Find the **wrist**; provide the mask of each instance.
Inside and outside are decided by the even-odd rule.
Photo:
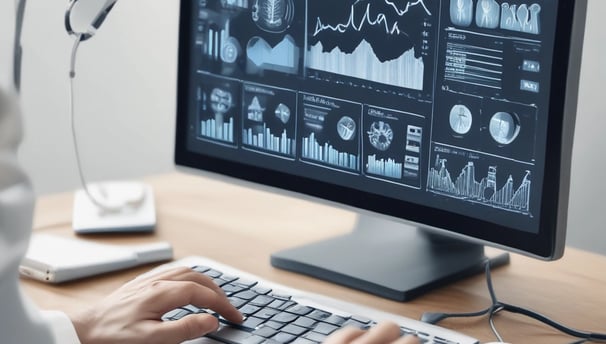
[[[93,338],[94,338],[91,334],[92,328],[92,324],[94,324],[93,316],[88,312],[82,312],[75,315],[70,314],[69,317],[73,325],[81,344],[94,344]]]

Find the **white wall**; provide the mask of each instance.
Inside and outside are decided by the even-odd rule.
[[[120,0],[95,38],[82,44],[79,56],[77,83],[78,126],[86,173],[91,180],[134,177],[172,170],[172,153],[175,105],[178,1],[154,0]],[[41,194],[78,188],[77,176],[69,129],[67,72],[72,39],[63,30],[63,17],[66,1],[50,0],[29,0],[24,32],[23,90],[22,99],[27,135],[20,153],[21,161],[32,177],[36,189]],[[602,214],[606,213],[606,185],[602,171],[606,171],[606,136],[602,133],[606,125],[606,113],[603,109],[604,88],[606,83],[606,34],[600,22],[606,15],[606,0],[589,0],[589,7],[573,164],[573,173],[569,220],[569,244],[597,251],[606,254],[606,232]],[[0,5],[0,43],[3,48],[8,41],[6,29],[12,21],[13,1],[3,1]],[[0,63],[7,61],[6,51],[0,51]]]
[[[122,0],[116,5],[95,37],[82,43],[79,48],[76,81],[76,120],[85,173],[90,180],[118,178],[123,179],[172,170],[172,150],[174,130],[177,46],[178,2],[157,0],[135,1]],[[64,31],[63,20],[67,1],[28,0],[23,36],[24,55],[23,64],[22,106],[25,120],[26,134],[20,153],[21,161],[30,174],[36,189],[40,194],[72,189],[78,186],[69,119],[69,62],[73,39]]]
[[[605,173],[606,169],[606,112],[605,108],[606,84],[606,33],[603,20],[606,16],[606,0],[589,0],[588,12],[584,45],[578,108],[573,156],[568,235],[568,243],[574,246],[583,247],[606,254],[606,201],[604,197],[606,193]]]

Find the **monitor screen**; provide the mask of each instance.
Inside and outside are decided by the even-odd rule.
[[[580,1],[528,0],[354,0],[189,0],[181,2],[177,127],[175,164],[208,171],[323,199],[547,259],[557,258],[563,254],[569,170],[584,16]]]

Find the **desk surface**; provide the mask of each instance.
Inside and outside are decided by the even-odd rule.
[[[356,215],[346,211],[202,177],[175,173],[146,179],[155,189],[158,225],[155,233],[148,235],[119,235],[87,236],[86,239],[116,244],[132,244],[163,240],[172,242],[176,259],[192,255],[202,255],[273,281],[300,289],[320,293],[417,319],[425,311],[466,312],[484,309],[490,301],[483,276],[478,275],[436,290],[407,303],[395,302],[312,278],[276,269],[269,265],[269,255],[278,250],[345,233],[354,225]],[[511,264],[493,271],[493,283],[500,300],[513,304],[528,307],[565,324],[579,329],[606,332],[606,257],[569,248],[561,261],[545,262],[512,254]],[[41,308],[62,310],[69,313],[79,309],[83,304],[94,302],[129,280],[153,267],[147,266],[55,286],[22,279],[23,288]],[[570,343],[571,339],[542,324],[519,315],[503,314],[496,317],[496,325],[504,339],[513,343]],[[71,236],[71,218],[73,195],[69,193],[41,197],[38,201],[34,221],[34,230]],[[474,336],[483,342],[495,340],[486,318],[446,320],[439,325]]]

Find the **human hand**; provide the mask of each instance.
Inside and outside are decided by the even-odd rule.
[[[127,283],[89,309],[72,317],[72,321],[82,344],[108,344],[127,343],[132,344],[179,343],[202,336],[219,328],[218,320],[214,316],[206,314],[193,314],[174,321],[162,321],[161,316],[173,309],[190,304],[203,308],[209,308],[217,312],[230,321],[238,323],[243,319],[239,311],[230,304],[223,291],[208,277],[189,268],[182,267],[135,279]]]
[[[418,338],[411,336],[406,336],[402,337],[401,335],[399,326],[394,323],[388,322],[384,322],[366,331],[352,327],[347,327],[331,334],[324,342],[324,344],[398,344],[419,344],[420,342]]]

